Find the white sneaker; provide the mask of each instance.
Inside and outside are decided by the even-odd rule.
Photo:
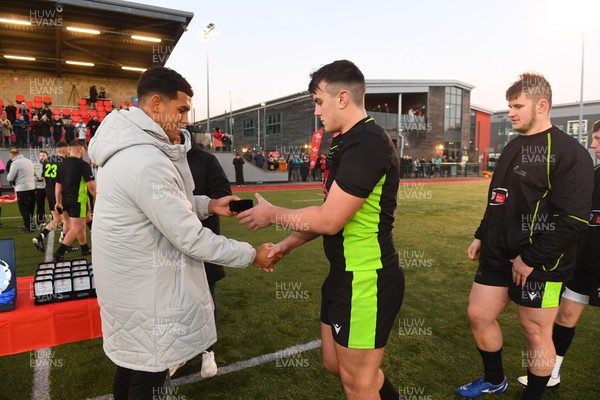
[[[169,368],[169,377],[172,377],[178,369],[185,365],[185,361],[184,363],[178,365],[174,367]]]
[[[546,386],[546,387],[551,388],[557,388],[560,384],[560,373],[557,377],[551,376]],[[527,374],[523,376],[517,378],[518,382],[524,386],[527,386],[528,380]]]
[[[214,376],[218,373],[218,368],[214,358],[214,351],[207,351],[202,354],[202,365],[201,369],[200,374],[202,378],[209,378]]]

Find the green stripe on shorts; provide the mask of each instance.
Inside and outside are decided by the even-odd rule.
[[[546,281],[544,291],[541,308],[547,308],[558,307],[563,283],[561,282],[556,282]]]
[[[83,202],[79,202],[80,208],[79,218],[86,218],[87,210],[87,201]]]
[[[364,271],[353,271],[350,322],[348,344],[348,348],[363,349],[374,349],[377,323],[377,315],[378,275],[377,270],[368,270]]]

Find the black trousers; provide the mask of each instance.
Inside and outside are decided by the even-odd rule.
[[[21,191],[17,192],[18,204],[21,215],[22,216],[25,228],[29,230],[34,230],[35,228],[31,223],[32,219],[35,209],[35,190],[30,190],[26,191]]]
[[[46,192],[45,188],[43,189],[37,189],[35,190],[36,202],[36,206],[37,224],[43,224],[45,221],[45,210]]]
[[[113,392],[114,400],[151,400],[164,397],[165,392],[161,391],[167,375],[167,371],[157,372],[156,373],[133,370],[117,366],[114,379],[113,388]]]

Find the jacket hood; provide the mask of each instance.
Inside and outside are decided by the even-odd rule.
[[[181,129],[185,137],[184,144],[171,144],[166,134],[161,127],[148,116],[145,112],[138,108],[130,107],[129,110],[114,111],[107,115],[99,127],[89,146],[89,157],[97,165],[101,167],[115,154],[121,150],[132,146],[145,145],[152,145],[158,148],[170,159],[174,161],[184,158],[190,148],[191,138],[188,131]]]

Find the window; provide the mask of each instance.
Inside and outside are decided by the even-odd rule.
[[[458,139],[460,142],[460,133],[462,129],[462,89],[454,87],[446,87],[445,96],[444,130],[444,135],[446,140],[454,140]]]
[[[254,121],[253,119],[245,119],[243,122],[243,136],[246,137],[253,137],[255,136],[255,132]]]
[[[265,121],[266,135],[281,134],[281,113],[273,113],[275,114],[270,114],[266,115]]]

